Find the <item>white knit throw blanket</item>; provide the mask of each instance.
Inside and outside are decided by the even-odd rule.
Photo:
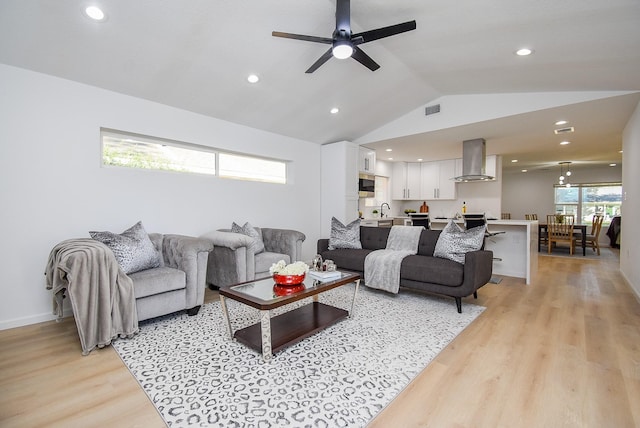
[[[410,226],[393,226],[390,232],[387,242],[386,249],[374,251],[368,254],[365,260],[364,274],[365,278],[364,282],[368,287],[382,290],[397,294],[399,290],[400,280],[400,270],[402,261],[406,256],[417,254],[419,239],[424,227]]]

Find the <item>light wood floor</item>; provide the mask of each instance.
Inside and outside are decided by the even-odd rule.
[[[540,257],[538,277],[528,287],[523,280],[505,277],[501,284],[489,284],[480,290],[478,303],[487,307],[486,311],[446,348],[369,426],[377,427],[640,427],[640,305],[620,275],[617,256],[606,249],[601,260],[585,260],[580,258]],[[75,325],[71,318],[60,323],[49,322],[0,332],[0,427],[112,427],[162,427],[164,423],[149,400],[110,346],[82,358]],[[216,299],[216,293],[207,292],[207,300]]]

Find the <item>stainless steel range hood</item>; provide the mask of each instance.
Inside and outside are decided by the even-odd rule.
[[[496,178],[485,174],[486,156],[486,142],[484,138],[476,138],[478,139],[467,140],[463,141],[463,175],[454,178],[455,181],[460,182],[487,181],[494,180]]]

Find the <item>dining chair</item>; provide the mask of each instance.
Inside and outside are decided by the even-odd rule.
[[[555,243],[565,243],[569,244],[570,254],[573,255],[575,246],[574,225],[574,215],[551,214],[553,215],[547,215],[548,247],[548,253],[551,254],[553,245]]]
[[[597,254],[600,255],[600,249],[598,241],[604,218],[604,214],[594,214],[592,220],[592,227],[590,233],[586,235],[586,241]],[[577,236],[576,240],[580,239],[581,241],[581,236]]]
[[[474,214],[469,214],[463,214],[464,224],[466,230],[476,227],[483,226],[485,227],[485,242],[487,238],[488,239],[493,242],[495,242],[492,238],[497,235],[507,233],[504,231],[490,231],[487,222],[486,213]],[[492,276],[490,282],[497,284],[501,282],[501,278]],[[493,261],[500,261],[504,260],[500,257],[497,257],[494,253]],[[482,248],[484,250],[484,242]]]
[[[501,219],[503,220],[507,220],[511,219],[511,214],[509,213],[501,213]]]
[[[528,220],[538,220],[538,218],[537,214],[525,214],[525,219]]]

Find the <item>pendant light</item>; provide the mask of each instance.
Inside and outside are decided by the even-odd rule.
[[[568,188],[571,187],[570,182],[569,184],[568,177],[572,174],[569,168],[569,165],[573,162],[567,161],[562,161],[564,162],[559,162],[559,164],[561,168],[561,173],[559,179],[559,185],[563,185]],[[566,170],[565,172],[565,168],[566,166]]]

